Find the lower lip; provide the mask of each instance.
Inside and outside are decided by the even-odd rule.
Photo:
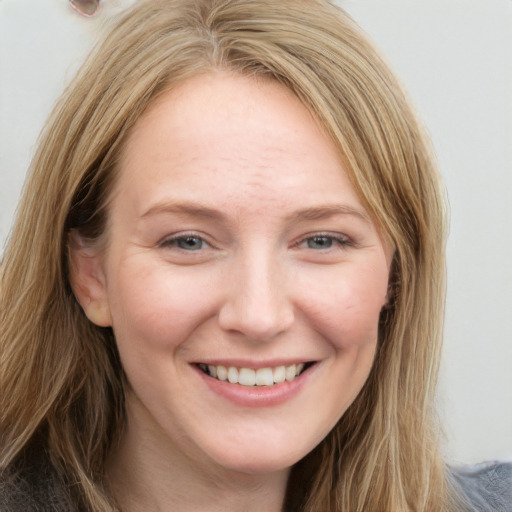
[[[270,386],[245,386],[238,384],[232,384],[226,381],[221,381],[215,378],[209,376],[196,367],[198,373],[210,390],[225,399],[239,406],[246,407],[269,407],[282,404],[296,396],[311,377],[317,365],[315,364],[302,373],[292,381],[288,381]]]

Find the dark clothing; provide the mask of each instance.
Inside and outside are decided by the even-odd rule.
[[[63,481],[40,450],[30,450],[30,464],[22,460],[19,465],[23,468],[13,475],[0,479],[0,512],[79,512],[79,508],[73,504],[67,490],[68,486]]]

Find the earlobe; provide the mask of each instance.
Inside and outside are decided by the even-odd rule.
[[[110,327],[112,323],[105,278],[102,263],[102,251],[93,247],[88,243],[77,233],[73,231],[69,236],[68,244],[69,250],[69,277],[71,287],[75,296],[89,320],[95,324],[102,327]]]
[[[105,301],[99,301],[95,300],[90,302],[86,307],[82,306],[83,310],[90,321],[97,325],[101,327],[112,327],[112,322],[110,312],[108,305]]]

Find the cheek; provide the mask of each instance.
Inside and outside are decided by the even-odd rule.
[[[341,270],[337,275],[314,280],[313,284],[309,286],[310,294],[307,302],[304,306],[310,320],[318,331],[322,333],[337,349],[347,350],[356,349],[368,344],[374,345],[377,339],[380,313],[386,301],[386,295],[388,282],[386,269],[346,269]]]
[[[205,278],[199,272],[173,272],[170,266],[132,265],[128,268],[121,267],[111,290],[111,305],[114,330],[119,343],[129,339],[164,349],[178,345],[211,313],[212,299],[207,292],[211,287],[206,286]]]

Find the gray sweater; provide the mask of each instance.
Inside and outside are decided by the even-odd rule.
[[[512,462],[489,462],[466,467],[452,468],[451,473],[453,480],[460,490],[462,495],[470,506],[469,510],[473,510],[476,512],[512,512]]]

